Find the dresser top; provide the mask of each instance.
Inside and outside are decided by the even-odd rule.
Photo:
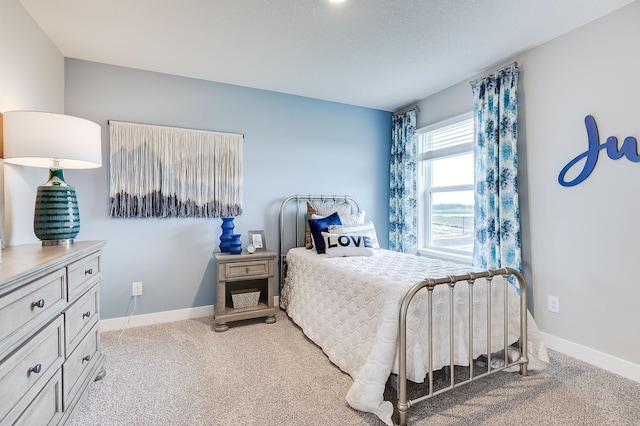
[[[31,277],[55,270],[85,256],[98,251],[105,245],[107,241],[76,241],[72,244],[66,245],[48,246],[44,247],[40,244],[30,244],[10,246],[2,250],[2,262],[0,266],[0,292],[10,285],[14,285],[19,281],[32,279]]]

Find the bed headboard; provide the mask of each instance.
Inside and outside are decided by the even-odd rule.
[[[359,203],[353,197],[346,195],[292,195],[283,200],[280,208],[279,225],[280,236],[279,247],[279,285],[281,290],[284,283],[284,278],[286,271],[286,254],[288,250],[294,247],[303,247],[305,244],[305,233],[307,217],[307,202],[314,203],[334,204],[347,203],[351,204],[351,212],[356,213],[360,211]]]

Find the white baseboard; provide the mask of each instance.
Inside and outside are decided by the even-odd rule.
[[[152,325],[157,324],[184,320],[188,319],[204,317],[213,315],[213,305],[169,311],[132,316],[127,327],[128,317],[124,317],[109,319],[104,319],[100,321],[100,331],[103,332],[117,330],[121,330],[126,327],[129,328]],[[279,307],[279,296],[274,296],[274,306]]]
[[[132,316],[127,327],[128,317],[124,317],[109,319],[100,320],[100,331],[103,332],[116,330],[120,330],[126,327],[130,328],[184,320],[213,315],[213,305],[206,306],[154,313],[149,314],[137,315]]]
[[[640,365],[598,351],[591,348],[580,345],[567,340],[550,335],[545,333],[541,333],[548,348],[604,369],[629,379],[640,382]]]

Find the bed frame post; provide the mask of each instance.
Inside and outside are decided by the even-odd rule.
[[[428,287],[430,296],[437,283],[432,279],[428,279],[414,285],[405,295],[401,304],[399,318],[399,363],[398,386],[398,400],[397,405],[399,416],[399,426],[406,426],[406,420],[407,412],[411,405],[411,401],[407,401],[407,374],[406,370],[407,366],[406,357],[406,326],[408,310],[411,301],[416,293],[424,287]],[[432,378],[431,351],[431,344],[429,350],[429,377]],[[432,383],[430,380],[430,386],[429,393],[432,393]],[[430,336],[433,334],[430,330]],[[431,320],[428,324],[431,325]]]
[[[520,369],[520,374],[524,376],[528,376],[528,332],[527,323],[528,319],[527,296],[527,287],[526,282],[522,274],[513,268],[505,268],[508,274],[515,276],[518,282],[520,293],[520,337],[521,335],[520,344],[521,360]]]
[[[279,278],[279,294],[281,295],[282,288],[284,283],[284,267],[286,260],[286,255],[284,245],[285,234],[284,219],[284,213],[286,205],[293,199],[299,200],[301,195],[294,195],[286,198],[281,204],[279,218],[279,231],[280,235],[278,256],[279,262],[279,268],[278,272]],[[297,223],[296,225],[296,235],[297,233]]]

